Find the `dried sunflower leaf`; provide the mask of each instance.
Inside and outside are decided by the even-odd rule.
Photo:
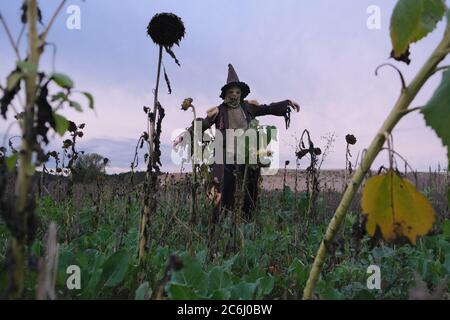
[[[172,91],[169,79],[165,69],[165,67],[163,68],[164,72],[164,76],[166,83],[166,84],[168,88],[168,93],[171,94],[172,92]]]

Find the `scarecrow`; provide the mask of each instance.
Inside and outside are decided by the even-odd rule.
[[[235,143],[227,144],[225,140],[227,130],[249,130],[250,122],[257,117],[267,115],[284,116],[286,123],[286,129],[289,125],[291,108],[298,112],[300,109],[299,105],[291,100],[285,100],[267,105],[263,104],[259,104],[255,101],[244,100],[250,92],[249,86],[245,83],[240,81],[232,65],[229,63],[227,82],[221,89],[220,97],[224,100],[219,106],[208,109],[206,118],[197,118],[196,120],[201,122],[201,133],[215,125],[216,130],[222,134],[224,150],[224,159],[223,163],[214,163],[212,166],[213,182],[212,190],[214,206],[212,221],[217,223],[222,209],[230,210],[234,210],[234,196],[237,178],[238,175],[243,175],[245,168],[245,164],[237,163]],[[247,168],[243,209],[244,217],[247,221],[252,219],[252,214],[255,209],[260,173],[260,169]],[[187,136],[187,132],[191,138],[195,129],[193,124],[187,131],[178,136],[174,142],[174,147],[178,146]],[[232,149],[228,148],[231,144]]]

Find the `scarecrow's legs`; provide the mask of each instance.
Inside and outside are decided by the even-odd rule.
[[[254,217],[254,214],[256,210],[257,199],[258,195],[258,186],[260,175],[260,168],[256,169],[248,168],[246,180],[245,185],[245,192],[244,203],[243,207],[244,219],[251,222]]]

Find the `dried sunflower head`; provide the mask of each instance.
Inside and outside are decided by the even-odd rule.
[[[347,143],[353,145],[357,142],[357,140],[355,136],[351,134],[347,134],[345,138]]]
[[[320,148],[314,148],[313,150],[314,154],[318,156],[319,154],[320,156],[322,152]]]
[[[185,28],[181,18],[171,13],[159,13],[153,17],[148,25],[147,29],[147,33],[156,44],[161,46],[170,48],[175,44],[179,45],[180,40],[184,37],[185,33]]]
[[[189,108],[193,106],[192,105],[193,99],[191,98],[188,98],[184,99],[181,105],[181,109],[185,111],[189,109]]]

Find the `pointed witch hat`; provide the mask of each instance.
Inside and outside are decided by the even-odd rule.
[[[239,79],[236,72],[231,64],[229,64],[228,67],[228,72],[227,83],[221,89],[221,93],[220,98],[224,99],[226,94],[226,91],[230,88],[236,86],[240,88],[241,90],[241,99],[243,99],[250,93],[250,89],[248,85],[246,83],[239,81]]]

